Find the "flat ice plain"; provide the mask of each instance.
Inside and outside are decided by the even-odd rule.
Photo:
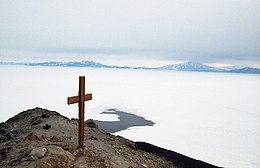
[[[103,115],[99,113],[110,108],[114,108],[141,116],[156,123],[153,127],[133,127],[116,133],[132,140],[137,141],[145,141],[216,165],[225,167],[256,168],[260,166],[260,75],[244,74],[214,73],[188,72],[133,70],[57,67],[36,67],[14,66],[0,65],[0,112],[1,110],[0,122],[4,121],[20,112],[30,108],[39,107],[57,111],[70,118],[77,118],[77,105],[66,105],[67,97],[77,95],[78,89],[78,76],[82,75],[86,76],[86,93],[93,92],[93,100],[86,103],[86,118],[93,118],[97,120],[114,121],[118,120],[116,115]]]

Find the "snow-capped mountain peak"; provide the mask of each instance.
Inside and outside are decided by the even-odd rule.
[[[159,68],[161,69],[168,70],[185,71],[204,71],[206,72],[211,71],[215,71],[217,72],[222,71],[221,69],[208,66],[209,65],[205,65],[197,62],[190,61],[186,61],[188,62],[178,64],[174,64],[161,67]]]

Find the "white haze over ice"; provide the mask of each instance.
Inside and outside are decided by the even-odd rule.
[[[77,105],[66,105],[67,97],[77,95],[78,89],[78,75],[86,75],[86,93],[93,92],[93,100],[86,102],[86,110],[85,114],[86,118],[92,118],[100,120],[118,120],[117,115],[102,115],[101,112],[109,108],[115,108],[124,111],[142,116],[156,123],[153,127],[133,127],[116,133],[132,140],[137,141],[144,141],[220,166],[228,167],[253,168],[260,167],[260,83],[260,76],[247,74],[209,73],[176,72],[168,71],[119,70],[115,69],[62,68],[56,67],[38,67],[6,66],[2,65],[0,68],[0,109],[1,113],[0,122],[4,121],[22,111],[30,108],[39,107],[55,110],[70,118],[77,118]]]

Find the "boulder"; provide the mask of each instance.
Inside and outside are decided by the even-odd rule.
[[[98,128],[98,126],[94,121],[93,119],[89,119],[84,123],[89,127],[94,128]]]
[[[44,157],[47,151],[47,149],[43,147],[37,147],[39,148],[34,148],[29,155],[30,156],[33,158],[40,158]]]

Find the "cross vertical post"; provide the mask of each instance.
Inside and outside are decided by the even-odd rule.
[[[85,77],[81,76],[79,78],[79,105],[78,103],[79,109],[79,126],[78,130],[79,138],[78,140],[79,148],[82,148],[84,143],[84,103],[85,87]]]
[[[92,100],[92,94],[86,94],[85,96],[85,76],[80,76],[79,79],[79,87],[78,96],[68,97],[68,105],[76,103],[78,103],[78,108],[79,112],[78,117],[78,148],[83,148],[84,146],[84,121],[85,101]]]

